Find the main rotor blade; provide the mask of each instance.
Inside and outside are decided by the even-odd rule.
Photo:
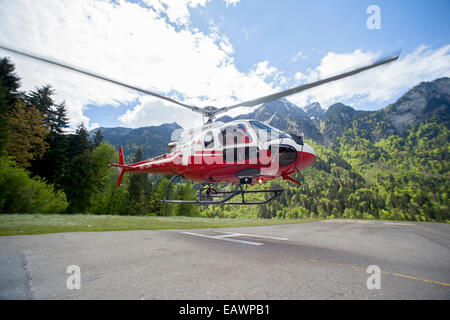
[[[201,108],[200,108],[182,103],[170,98],[151,91],[147,90],[128,84],[90,72],[82,70],[82,69],[67,65],[41,57],[30,54],[9,48],[0,45],[0,49],[1,49],[17,54],[54,65],[73,71],[89,76],[102,80],[124,87],[149,95],[165,100],[199,113],[204,113]]]
[[[327,83],[348,77],[359,73],[394,61],[398,59],[400,54],[399,53],[394,55],[387,58],[383,58],[372,64],[367,66],[361,67],[357,69],[344,73],[308,84],[303,85],[273,94],[262,97],[256,99],[243,102],[231,106],[220,108],[213,114],[215,115],[229,111],[229,110],[240,107],[252,107],[261,104],[273,101],[281,98],[287,96],[307,90]]]

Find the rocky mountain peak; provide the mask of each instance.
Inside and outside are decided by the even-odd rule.
[[[441,78],[431,82],[422,82],[407,92],[396,102],[387,107],[384,111],[397,132],[402,133],[411,126],[419,123],[435,115],[445,122],[450,121],[450,78]]]
[[[313,118],[318,120],[321,121],[325,113],[325,111],[318,102],[314,102],[304,107],[304,109],[310,119]]]

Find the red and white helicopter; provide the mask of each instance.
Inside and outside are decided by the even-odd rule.
[[[201,114],[208,120],[202,127],[182,131],[178,141],[169,143],[170,152],[166,154],[137,163],[125,164],[122,146],[119,150],[119,163],[113,163],[109,165],[119,169],[118,186],[121,182],[125,172],[173,175],[166,192],[163,203],[216,204],[264,204],[281,195],[283,189],[269,190],[245,190],[242,185],[262,184],[266,180],[280,178],[301,184],[289,176],[308,168],[315,160],[314,149],[304,142],[303,135],[288,134],[269,125],[272,118],[264,122],[250,119],[233,121],[228,123],[214,122],[215,116],[240,107],[252,107],[294,94],[392,62],[400,58],[398,54],[381,59],[372,64],[328,78],[248,101],[220,108],[210,106],[202,108],[182,103],[171,98],[87,71],[16,50],[0,46],[1,49],[42,61],[138,91],[173,103]],[[172,200],[168,198],[171,185],[178,177],[201,183],[196,200]],[[245,195],[250,193],[267,193],[271,195],[263,201],[246,201]],[[228,191],[215,189],[218,184],[231,185],[232,189]]]

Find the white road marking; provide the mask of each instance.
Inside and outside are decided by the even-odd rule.
[[[266,236],[249,234],[240,233],[236,233],[223,231],[217,231],[216,229],[216,232],[225,233],[228,235],[220,236],[218,237],[235,236],[242,236],[251,237],[264,238],[278,240],[286,241],[290,239],[286,238],[283,238]]]
[[[195,236],[208,238],[218,240],[228,241],[233,242],[242,243],[250,245],[265,245],[262,243],[258,242],[254,242],[242,240],[234,239],[230,238],[226,238],[218,236],[210,236],[202,234],[195,233],[189,232],[181,232],[184,234],[191,235]]]
[[[238,235],[239,234],[234,234],[234,233],[232,234],[228,234],[217,236],[213,236],[217,238],[221,238],[234,237]]]

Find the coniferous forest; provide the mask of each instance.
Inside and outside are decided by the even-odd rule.
[[[121,187],[116,187],[118,172],[107,165],[118,160],[117,146],[105,140],[101,129],[91,133],[81,124],[73,131],[69,130],[69,121],[64,101],[54,101],[55,92],[49,84],[27,92],[21,91],[20,78],[15,72],[14,64],[9,58],[2,58],[0,65],[0,213],[79,213],[125,215],[192,216],[240,218],[300,218],[304,217],[377,219],[450,222],[449,198],[450,182],[450,142],[448,111],[448,96],[429,102],[430,108],[444,108],[444,115],[430,111],[430,116],[397,132],[390,127],[383,114],[395,108],[395,104],[373,114],[355,113],[344,126],[335,127],[340,118],[330,112],[329,123],[325,120],[320,123],[320,131],[313,128],[306,140],[316,151],[316,163],[295,177],[303,186],[280,180],[274,180],[251,188],[282,188],[286,191],[277,199],[265,205],[244,207],[227,205],[203,207],[183,204],[177,205],[163,205],[159,202],[164,196],[170,177],[147,175],[125,175]],[[196,183],[185,182],[174,186],[170,193],[174,199],[195,199]],[[146,144],[139,145],[133,144],[133,154],[127,156],[130,163],[146,159]],[[297,125],[285,120],[286,126],[272,124],[286,131]],[[274,121],[283,121],[281,112]],[[311,123],[303,122],[305,128]]]

